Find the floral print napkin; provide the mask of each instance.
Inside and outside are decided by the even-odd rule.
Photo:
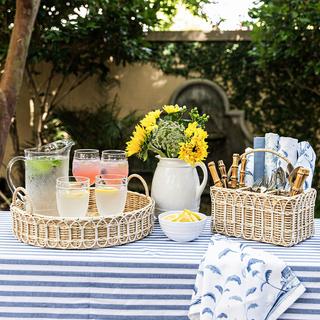
[[[255,154],[251,153],[247,156],[247,161],[245,171],[245,186],[250,187],[252,187],[254,183],[254,155]],[[245,152],[248,152],[252,150],[251,148],[247,148],[246,147]],[[240,167],[239,165],[238,174],[239,176],[240,174]]]
[[[289,137],[280,137],[279,142],[279,147],[278,152],[284,156],[290,161],[293,166],[296,164],[298,156],[298,139],[293,138]],[[282,167],[282,168],[286,173],[287,169],[287,162],[281,159],[282,158],[277,158],[278,162],[277,163],[277,167]]]
[[[278,157],[270,152],[266,152],[265,155],[265,176],[269,178],[270,178],[273,172],[276,171],[277,167]],[[267,133],[266,135],[265,133],[265,148],[277,151],[279,150],[279,140],[280,138],[278,134],[271,133]]]
[[[206,253],[200,264],[196,279],[191,303],[188,316],[192,320],[206,320],[221,319],[244,320],[276,320],[283,313],[304,293],[305,289],[299,280],[285,263],[275,256],[264,251],[250,248],[239,242],[231,240],[224,236],[214,235],[211,239]]]
[[[304,187],[305,190],[311,188],[312,184],[312,181],[315,168],[316,155],[313,149],[309,143],[310,142],[303,141],[298,144],[298,159],[296,163],[295,162],[295,167],[301,166],[310,170],[309,176],[307,178],[305,182]]]

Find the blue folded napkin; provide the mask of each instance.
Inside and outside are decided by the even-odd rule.
[[[251,319],[260,320],[277,320],[306,290],[299,280],[285,263],[275,256],[264,251],[250,248],[245,245],[221,235],[214,235],[211,239],[206,253],[199,266],[188,316],[192,320],[232,319],[237,320]]]
[[[254,153],[254,181],[256,181],[264,177],[265,159],[265,154],[262,152],[258,152]],[[253,141],[254,149],[266,148],[265,147],[265,137],[254,137],[254,143]]]

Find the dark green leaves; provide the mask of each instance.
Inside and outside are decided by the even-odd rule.
[[[231,106],[245,110],[246,116],[251,122],[256,134],[263,134],[269,131],[277,132],[282,135],[310,141],[320,159],[320,51],[320,0],[310,0],[306,1],[296,0],[263,0],[258,1],[260,5],[250,11],[250,16],[255,19],[252,23],[247,23],[252,29],[252,42],[231,43],[211,42],[191,43],[157,43],[153,45],[153,62],[165,72],[190,78],[205,78],[213,80],[226,90]],[[319,172],[315,181],[315,185],[319,185],[320,177]]]

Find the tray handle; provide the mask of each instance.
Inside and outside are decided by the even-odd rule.
[[[33,206],[32,201],[25,188],[21,187],[17,187],[14,192],[13,194],[12,203],[13,206],[17,206],[17,202],[20,201],[24,203],[25,207],[25,209],[28,213],[33,214]]]
[[[144,188],[145,194],[147,196],[149,196],[149,190],[148,186],[146,182],[142,177],[143,176],[141,176],[137,174],[131,174],[128,178],[128,184],[133,178],[137,178],[142,184]]]

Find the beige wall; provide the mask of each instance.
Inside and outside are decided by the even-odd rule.
[[[117,68],[113,71],[119,79],[120,83],[120,87],[115,90],[119,96],[119,105],[124,107],[123,110],[125,112],[135,110],[140,110],[144,112],[167,103],[169,102],[170,97],[179,85],[180,85],[186,80],[181,77],[176,77],[164,75],[162,72],[154,68],[150,65],[140,65],[136,64],[122,68]]]
[[[62,104],[66,106],[79,107],[79,108],[87,106],[100,104],[112,99],[116,93],[118,97],[118,104],[121,108],[121,115],[124,115],[130,111],[137,110],[142,113],[161,105],[168,103],[170,97],[177,87],[185,81],[185,78],[164,75],[162,72],[154,68],[149,64],[143,65],[135,64],[124,67],[111,66],[111,75],[115,77],[119,82],[119,86],[114,87],[111,91],[105,85],[101,84],[95,79],[90,79],[64,99]],[[28,88],[24,84],[17,108],[18,129],[21,144],[31,139],[31,130],[30,126]],[[12,147],[10,139],[8,139],[4,163],[7,164],[12,155]],[[46,72],[46,67],[44,64],[42,72]],[[4,176],[4,167],[1,171],[1,176]]]

